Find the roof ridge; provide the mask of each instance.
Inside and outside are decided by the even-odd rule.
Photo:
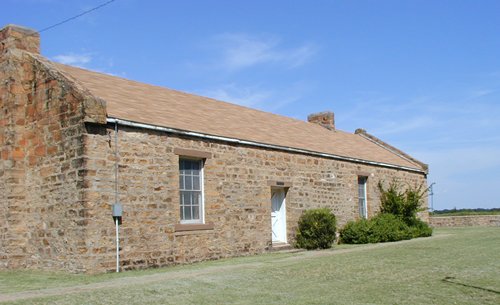
[[[354,133],[372,142],[385,149],[402,158],[419,166],[428,174],[428,165],[416,159],[399,149],[391,145],[377,137],[368,133],[365,129],[359,128]]]

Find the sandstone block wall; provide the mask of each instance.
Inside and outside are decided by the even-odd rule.
[[[39,68],[36,62],[25,56],[20,62],[14,56],[9,60],[3,61],[0,70],[9,72],[9,78],[5,74],[0,78],[9,80],[1,84],[0,93],[2,97],[2,164],[1,169],[6,188],[6,199],[2,204],[4,218],[0,225],[4,234],[0,240],[1,264],[10,268],[42,264],[48,266],[64,264],[60,259],[67,259],[65,239],[69,239],[69,243],[74,243],[81,237],[72,235],[65,224],[71,225],[67,213],[68,207],[78,204],[80,192],[77,186],[78,172],[81,166],[78,156],[81,145],[80,135],[83,125],[77,111],[78,103],[71,103],[57,81],[52,79]],[[18,77],[12,78],[13,73]]]
[[[468,227],[472,226],[483,227],[500,227],[500,215],[473,215],[469,216],[445,216],[439,217],[435,216],[429,217],[429,224],[433,227]]]
[[[321,158],[244,146],[185,138],[154,131],[119,126],[118,136],[119,166],[119,200],[123,205],[124,215],[121,230],[121,266],[127,269],[183,263],[232,256],[258,253],[268,250],[271,245],[271,188],[267,181],[283,181],[291,184],[286,195],[288,241],[293,244],[298,219],[304,210],[319,207],[328,207],[336,214],[339,227],[343,226],[347,221],[358,218],[357,193],[357,175],[368,175],[368,209],[370,217],[379,211],[377,183],[381,180],[387,182],[396,179],[415,185],[425,183],[425,177],[420,174]],[[113,270],[115,262],[114,229],[110,208],[114,200],[114,171],[115,161],[114,126],[89,124],[84,139],[86,176],[83,184],[87,195],[84,204],[92,213],[86,222],[87,238],[87,271],[94,272]],[[204,169],[205,217],[206,223],[213,223],[213,230],[178,231],[175,227],[179,222],[179,191],[178,156],[173,151],[180,148],[212,153],[212,158],[206,159]]]
[[[86,239],[83,224],[87,218],[86,211],[82,206],[84,195],[82,188],[83,177],[85,173],[82,155],[84,149],[82,143],[83,138],[85,113],[83,103],[87,98],[78,91],[71,82],[49,68],[50,64],[33,54],[17,49],[4,49],[0,61],[0,154],[0,268],[19,268],[23,267],[80,271],[82,266],[79,252]]]

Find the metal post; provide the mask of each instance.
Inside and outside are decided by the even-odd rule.
[[[115,122],[115,204],[118,204],[118,124],[119,123]],[[116,235],[116,271],[118,274],[119,270],[119,217],[115,217]]]
[[[119,218],[117,217],[115,217],[116,235],[116,271],[118,274],[119,270]]]
[[[115,139],[115,152],[114,150],[115,158],[115,169],[114,167],[115,173],[114,172],[115,175],[115,204],[119,203],[118,202],[118,124],[119,123],[115,122],[115,131],[114,135]]]
[[[431,198],[431,206],[430,211],[432,212],[434,211],[433,204],[433,194],[434,196],[433,186],[435,185],[434,181],[429,187],[429,194]]]

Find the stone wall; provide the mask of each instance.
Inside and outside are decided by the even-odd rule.
[[[46,69],[30,56],[20,53],[19,56],[10,56],[1,62],[0,67],[2,83],[0,89],[2,111],[0,121],[2,121],[0,144],[2,148],[2,159],[0,168],[2,183],[6,188],[3,192],[0,231],[2,235],[0,239],[0,265],[9,268],[33,266],[65,268],[76,263],[77,259],[72,258],[72,250],[84,236],[78,230],[74,230],[76,225],[68,211],[80,203],[82,194],[79,188],[79,172],[82,168],[81,156],[82,148],[81,141],[83,126],[80,104],[77,99],[66,91],[60,82],[46,73]]]
[[[429,224],[433,227],[467,227],[471,226],[486,227],[500,227],[500,215],[472,215],[470,216],[443,216],[439,217],[437,216],[433,216],[429,217]]]
[[[399,179],[415,186],[426,181],[422,174],[303,155],[224,143],[185,138],[155,131],[119,126],[118,136],[119,166],[119,202],[123,204],[124,215],[121,230],[121,264],[124,269],[128,269],[175,264],[240,255],[262,253],[271,247],[271,188],[268,181],[282,181],[292,185],[286,195],[288,242],[293,243],[298,220],[303,210],[319,207],[330,207],[337,217],[339,227],[343,226],[347,221],[358,218],[357,195],[357,175],[368,176],[368,208],[370,217],[379,211],[378,191],[376,186],[379,181],[389,182],[393,179]],[[84,204],[92,214],[88,214],[86,247],[89,258],[86,264],[87,272],[112,271],[115,265],[114,227],[109,208],[114,201],[114,171],[115,161],[114,126],[88,124],[84,138],[86,175],[83,185],[88,196]],[[173,151],[178,148],[211,153],[211,158],[206,159],[204,169],[205,223],[213,223],[213,229],[188,231],[175,230],[179,220],[179,200],[178,155]]]
[[[1,30],[0,79],[0,221],[0,268],[19,268],[26,267],[44,269],[61,269],[75,271],[81,271],[81,260],[78,250],[86,241],[84,222],[88,217],[81,205],[84,198],[82,187],[83,177],[85,173],[82,155],[83,147],[84,120],[88,117],[84,109],[85,101],[89,100],[72,82],[58,73],[42,57],[26,51],[37,52],[38,36],[23,29],[8,27]],[[19,37],[23,35],[29,35],[26,46]]]

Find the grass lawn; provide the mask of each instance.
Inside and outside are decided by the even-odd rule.
[[[500,228],[449,228],[436,230],[433,237],[400,242],[372,245],[337,245],[333,250],[270,254],[209,262],[161,269],[92,276],[86,275],[68,275],[28,271],[18,272],[0,272],[0,300],[8,296],[21,296],[26,298],[8,304],[500,304]],[[49,295],[44,297],[37,294],[27,299],[29,291]]]

